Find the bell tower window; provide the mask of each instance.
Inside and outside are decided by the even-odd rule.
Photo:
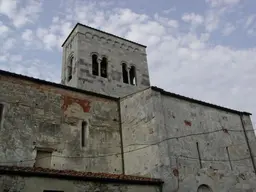
[[[72,55],[69,59],[67,69],[67,78],[69,82],[72,78],[72,74],[73,66],[74,57]]]
[[[128,80],[128,75],[127,66],[124,62],[122,65],[123,82],[124,83],[128,84],[129,83]]]
[[[96,76],[100,75],[99,74],[99,69],[98,56],[95,54],[93,54],[92,57],[92,74]]]
[[[107,58],[105,57],[103,57],[101,63],[100,62],[101,72],[101,77],[107,78]]]
[[[136,70],[134,66],[132,66],[129,71],[130,83],[130,84],[135,85],[137,84],[136,79]]]

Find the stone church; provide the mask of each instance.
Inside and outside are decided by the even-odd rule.
[[[86,191],[99,192],[207,192],[251,192],[256,191],[255,163],[256,151],[256,139],[249,113],[227,108],[166,91],[160,88],[151,86],[150,81],[147,61],[146,46],[119,37],[78,23],[62,45],[63,49],[61,80],[59,84],[0,70],[0,192],[82,192]]]

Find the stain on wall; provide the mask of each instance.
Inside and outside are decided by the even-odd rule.
[[[84,113],[85,112],[89,112],[90,110],[90,101],[86,100],[87,99],[82,99],[74,98],[67,96],[62,96],[64,97],[63,99],[63,103],[62,108],[65,112],[67,110],[68,106],[73,105],[71,104],[75,103],[79,104],[82,108]]]
[[[197,191],[199,184],[207,184],[213,186],[214,191],[244,191],[248,190],[255,191],[255,187],[252,181],[256,179],[253,167],[239,114],[228,112],[203,105],[195,104],[191,105],[192,102],[167,96],[151,89],[143,91],[125,98],[121,102],[122,126],[124,150],[129,151],[124,155],[126,171],[126,174],[143,175],[147,175],[163,179],[165,183],[162,191]],[[252,150],[254,155],[256,150],[255,143],[255,137],[253,131],[252,124],[248,115],[244,115],[245,126]],[[238,182],[236,179],[241,174],[246,175],[243,182],[247,187],[240,186],[241,178]],[[226,147],[229,148],[230,157],[228,155]],[[233,170],[231,168],[229,158],[230,158]],[[222,131],[224,127],[228,132]],[[197,150],[197,143],[198,143],[199,154]]]
[[[54,148],[52,155],[51,167],[55,169],[69,169],[89,171],[103,171],[113,173],[121,173],[122,168],[120,136],[119,131],[119,119],[118,104],[116,100],[106,99],[99,97],[68,90],[48,85],[45,85],[12,77],[1,76],[0,81],[1,85],[0,90],[0,101],[6,103],[5,107],[4,120],[3,125],[0,131],[0,165],[6,165],[10,164],[24,166],[34,166],[36,157],[36,147]],[[83,121],[88,122],[88,130],[86,133],[86,147],[81,147],[81,130]]]

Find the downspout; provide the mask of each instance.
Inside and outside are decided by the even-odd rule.
[[[242,125],[243,130],[245,137],[249,152],[253,167],[255,175],[256,173],[256,168],[253,155],[252,152],[251,147],[249,143],[248,137],[246,131],[243,119],[243,115],[244,114],[240,113],[240,117]]]
[[[122,170],[122,174],[125,174],[125,168],[124,159],[124,155],[123,140],[122,128],[122,124],[123,120],[122,122],[121,107],[121,98],[119,98],[118,102],[119,118],[119,128],[120,136],[121,152],[121,156]]]

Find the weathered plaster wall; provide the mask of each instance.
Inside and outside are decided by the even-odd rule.
[[[173,175],[170,163],[170,159],[168,156],[169,147],[166,142],[157,143],[166,138],[165,130],[161,126],[161,122],[164,122],[163,114],[161,114],[161,105],[159,95],[149,89],[146,90],[122,99],[121,104],[121,110],[122,132],[124,151],[125,173],[152,177],[163,178],[165,183],[164,186],[167,189],[174,189],[177,185],[177,178]]]
[[[0,76],[0,102],[4,104],[4,110],[2,127],[0,129],[0,165],[7,165],[14,164],[23,166],[34,166],[36,155],[36,147],[54,148],[51,164],[51,168],[62,169],[71,169],[98,172],[122,173],[120,136],[119,131],[119,118],[118,105],[117,101],[89,95],[52,86],[7,76]],[[88,128],[86,132],[85,147],[81,147],[81,127],[82,121],[88,121]],[[108,154],[117,154],[118,155],[110,155]]]
[[[158,138],[158,135],[155,134],[156,127],[155,126],[155,114],[153,106],[153,99],[151,96],[151,91],[152,90],[148,89],[127,97],[121,100],[121,112],[122,132],[124,153],[125,169],[127,174],[131,173],[137,175],[150,176],[151,169],[155,167],[155,165],[159,164],[159,150],[157,145],[153,146],[147,146],[143,143],[148,143]]]
[[[124,122],[122,127],[124,146],[129,146],[130,153],[125,154],[125,170],[127,174],[137,174],[148,175],[165,180],[164,191],[196,191],[199,184],[207,184],[210,180],[213,187],[218,191],[227,191],[239,187],[244,190],[249,189],[256,192],[255,187],[251,185],[251,181],[255,181],[255,173],[253,173],[253,167],[242,126],[241,120],[239,115],[172,97],[164,95],[159,92],[149,89],[126,98],[121,103],[122,118]],[[256,150],[255,145],[255,138],[249,116],[243,116],[244,124],[249,138],[252,151],[255,155]],[[198,143],[202,166],[205,171],[200,178],[200,165],[196,142]],[[245,175],[242,182],[236,178],[242,175]],[[228,147],[231,162],[229,159],[226,147]],[[152,119],[147,124],[145,119]],[[240,183],[246,183],[245,187]]]
[[[45,190],[50,190],[68,192],[82,192],[86,191],[95,192],[139,192],[137,191],[144,192],[160,192],[160,186],[154,185],[140,185],[132,184],[118,183],[96,182],[84,181],[56,179],[51,178],[33,177],[8,176],[7,176],[3,175],[0,178],[0,192],[12,191],[19,192],[42,192]]]
[[[69,85],[82,89],[117,97],[124,96],[145,88],[150,86],[149,75],[145,47],[126,41],[116,37],[79,25],[78,25],[73,33],[74,45],[73,47],[75,55],[76,65],[76,71],[78,72],[76,75],[77,80],[77,84],[69,83]],[[108,77],[106,78],[101,77],[92,75],[92,53],[97,53],[99,58],[102,58],[103,56],[107,57],[108,63]],[[124,61],[129,69],[132,65],[136,67],[136,72],[137,86],[135,86],[123,83],[122,72],[122,64]],[[69,55],[69,49],[65,45],[63,49],[64,54]],[[64,61],[67,60],[67,56],[64,56]]]

